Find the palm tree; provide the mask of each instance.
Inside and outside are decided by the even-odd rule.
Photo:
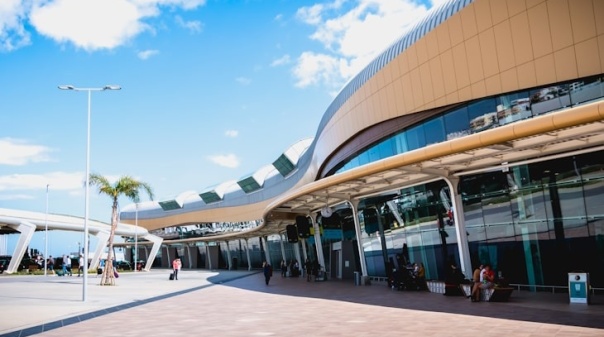
[[[124,196],[135,202],[140,202],[139,194],[142,189],[146,192],[151,200],[153,200],[153,192],[151,188],[147,183],[136,180],[129,176],[121,176],[113,185],[103,176],[94,173],[90,175],[89,182],[91,186],[97,186],[100,194],[105,194],[112,198],[113,202],[112,206],[111,229],[108,244],[108,252],[107,259],[101,280],[101,285],[113,285],[115,284],[112,260],[113,244],[115,232],[118,222],[118,197]]]

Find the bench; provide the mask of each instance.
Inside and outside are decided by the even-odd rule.
[[[508,301],[514,289],[510,287],[497,287],[489,289],[480,289],[480,300],[487,302],[504,302]],[[472,285],[468,284],[461,284],[465,296],[471,296]]]

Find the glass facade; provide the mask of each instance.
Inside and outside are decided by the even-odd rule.
[[[593,287],[604,286],[604,178],[604,151],[513,167],[499,171],[462,177],[459,186],[470,253],[473,266],[489,263],[511,283],[527,285],[566,285],[568,272],[580,270],[589,272]],[[425,263],[427,279],[445,279],[447,263],[459,264],[456,229],[451,211],[450,191],[444,180],[403,189],[390,201],[368,205],[359,216],[362,227],[364,249],[369,276],[387,276],[385,261],[394,261],[405,249],[409,262]],[[379,217],[367,216],[368,209],[379,209]]]
[[[568,272],[580,270],[589,272],[593,287],[604,287],[604,165],[604,151],[513,167],[499,171],[462,177],[459,185],[472,266],[488,262],[511,283],[529,285],[566,285]],[[391,200],[372,204],[365,203],[359,214],[368,273],[373,276],[387,276],[387,266],[404,253],[410,262],[424,263],[428,279],[444,279],[448,263],[459,264],[456,229],[451,212],[450,191],[444,180],[400,190]],[[336,174],[381,159],[436,143],[468,135],[604,97],[604,79],[602,75],[491,97],[471,102],[385,137],[361,151],[328,174]],[[369,215],[369,209],[377,209],[378,216]]]
[[[473,101],[425,121],[409,127],[394,134],[388,135],[378,142],[369,146],[337,166],[327,176],[340,173],[365,164],[433,144],[461,137],[518,121],[595,100],[601,100],[604,96],[604,76],[600,75],[588,78],[520,91]]]

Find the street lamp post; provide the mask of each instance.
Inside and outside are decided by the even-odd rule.
[[[46,187],[46,201],[45,222],[45,241],[44,262],[44,275],[47,276],[47,272],[48,266],[47,267],[48,259],[48,200],[49,184],[47,184]]]
[[[137,233],[138,231],[138,203],[135,203],[136,208],[135,217],[135,231],[134,260],[134,272],[138,272],[138,246],[137,248],[138,242],[138,237]]]
[[[88,93],[87,127],[86,159],[85,193],[85,208],[84,231],[84,262],[85,268],[83,268],[83,278],[82,301],[86,302],[87,298],[88,261],[89,247],[88,229],[89,209],[89,193],[90,185],[89,187],[90,165],[90,136],[91,114],[91,95],[92,91],[119,90],[122,88],[116,85],[107,85],[103,87],[93,88],[81,88],[70,85],[61,85],[57,87],[62,90],[85,91]]]

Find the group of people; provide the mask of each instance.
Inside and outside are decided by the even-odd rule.
[[[490,289],[494,287],[495,283],[495,276],[494,272],[489,264],[480,265],[480,266],[474,270],[472,280],[473,281],[472,290],[470,297],[472,302],[480,302],[480,293],[482,289]]]
[[[288,272],[291,277],[298,277],[301,275],[300,268],[299,264],[297,260],[292,260],[289,264],[283,259],[280,264],[281,276],[286,277],[288,276]],[[320,272],[321,267],[316,260],[311,261],[311,260],[307,258],[304,265],[304,272],[306,275],[307,281],[317,280]],[[263,273],[265,280],[266,285],[268,285],[273,273],[273,269],[271,265],[265,260],[262,265]]]
[[[281,263],[280,267],[281,271],[281,276],[283,277],[287,277],[289,271],[289,276],[294,277],[298,277],[300,274],[300,269],[299,264],[297,260],[291,260],[289,264],[284,260],[282,260]]]
[[[73,276],[72,263],[72,258],[67,254],[61,257],[61,266],[60,264],[61,269],[59,272],[57,269],[56,274],[59,276]],[[52,255],[50,255],[46,261],[48,271],[49,270],[55,272],[55,268],[56,262]],[[80,277],[83,271],[84,262],[83,255],[79,253],[78,266],[78,277]]]

